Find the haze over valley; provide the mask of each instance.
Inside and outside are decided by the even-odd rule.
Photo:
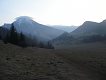
[[[0,80],[106,80],[106,23],[105,0],[16,0],[1,0],[0,3],[0,12],[1,10],[0,17]]]

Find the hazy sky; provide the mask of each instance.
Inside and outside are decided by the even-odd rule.
[[[106,19],[106,0],[0,0],[0,25],[5,24],[3,23],[8,23],[13,22],[16,17],[23,16],[29,16],[31,17],[36,21],[43,24],[56,25],[80,25],[85,21],[94,21],[99,22],[103,20],[104,19]]]

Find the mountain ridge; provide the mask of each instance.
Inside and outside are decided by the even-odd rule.
[[[64,34],[64,31],[49,27],[50,26],[43,25],[38,23],[34,21],[30,18],[25,16],[20,16],[22,17],[18,17],[16,21],[13,22],[14,25],[16,29],[19,33],[21,32],[27,36],[30,37],[30,36],[37,37],[37,39],[39,39],[41,41],[47,41],[51,40],[56,37],[62,34],[63,32]],[[5,26],[8,30],[10,26],[11,28],[11,24],[4,24],[4,28]]]
[[[89,21],[84,22],[83,24],[76,29],[70,33],[69,33],[62,35],[55,39],[53,41],[54,46],[63,45],[65,46],[78,44],[89,43],[102,42],[106,41],[106,20],[103,20],[103,21],[99,23],[95,22]]]

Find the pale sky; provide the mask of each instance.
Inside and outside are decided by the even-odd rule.
[[[106,0],[0,0],[0,25],[3,25],[5,23],[12,23],[15,19],[16,17],[23,16],[27,16],[31,17],[37,22],[42,23],[40,24],[51,25],[73,25],[77,26],[82,24],[85,21],[91,21],[100,22],[105,19],[106,19]]]

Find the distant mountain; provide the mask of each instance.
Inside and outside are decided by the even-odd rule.
[[[102,41],[106,41],[106,20],[103,21],[99,23],[88,21],[84,22],[83,24],[73,31],[68,34],[63,34],[57,38],[53,40],[54,45],[67,45],[78,44],[95,42]]]
[[[51,26],[57,29],[64,30],[62,31],[68,32],[69,32],[69,33],[73,31],[78,27],[74,26],[67,26],[55,25],[56,26]]]
[[[98,34],[102,35],[106,35],[106,20],[105,20],[100,23],[93,22],[89,21],[84,22],[84,23],[72,32],[69,34],[76,36],[81,36],[94,35],[100,35]]]
[[[71,45],[74,39],[73,36],[71,36],[69,33],[64,33],[58,37],[56,38],[51,41],[52,44],[53,44],[53,45],[56,49],[57,47],[59,48],[59,47],[62,47],[64,45],[64,46]],[[58,47],[58,46],[60,46]]]
[[[22,17],[18,17],[16,20],[16,21],[13,22],[14,25],[16,29],[19,33],[21,32],[28,37],[34,38],[35,36],[37,40],[45,42],[46,41],[52,40],[53,39],[64,33],[64,31],[49,27],[50,26],[43,25],[36,22],[29,17],[25,16],[20,16]],[[8,29],[11,27],[11,24],[4,24],[3,28],[4,27]]]

